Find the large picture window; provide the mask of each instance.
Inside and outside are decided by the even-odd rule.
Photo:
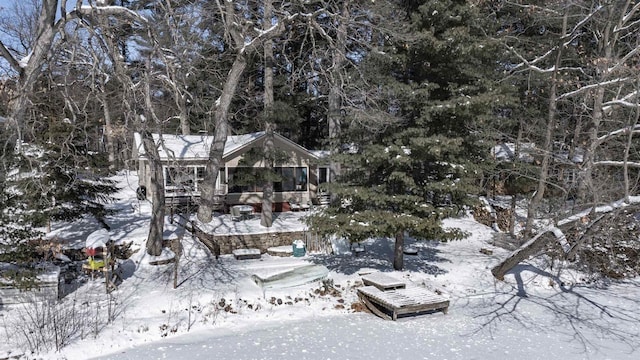
[[[274,191],[283,192],[307,191],[308,178],[307,169],[306,167],[281,167],[273,169],[281,176],[282,180],[274,183]]]
[[[268,178],[262,173],[267,170],[262,168],[238,167],[228,169],[228,184],[230,193],[255,192],[262,192],[262,185],[258,179]],[[308,173],[306,167],[276,167],[274,170],[277,179],[273,183],[274,191],[279,192],[284,192],[307,191],[308,187]]]
[[[255,192],[262,191],[256,183],[258,178],[259,173],[257,172],[261,169],[256,168],[246,167],[238,167],[234,168],[228,168],[228,188],[230,193]]]

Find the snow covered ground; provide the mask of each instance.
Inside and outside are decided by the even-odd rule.
[[[612,283],[592,283],[578,273],[557,267],[550,269],[540,260],[519,265],[507,275],[504,282],[495,281],[488,270],[506,255],[508,251],[489,245],[493,230],[468,218],[446,220],[445,225],[459,227],[472,233],[468,239],[448,243],[430,242],[411,243],[418,251],[418,255],[405,255],[405,271],[392,272],[391,257],[394,243],[384,239],[367,241],[365,254],[357,257],[348,252],[348,247],[338,242],[335,255],[311,254],[299,258],[262,255],[261,259],[239,261],[228,255],[217,260],[199,243],[187,235],[183,238],[184,254],[179,264],[178,287],[173,289],[173,264],[152,266],[144,252],[149,206],[135,200],[136,177],[130,174],[121,177],[122,199],[112,206],[123,211],[109,219],[111,239],[124,242],[133,241],[140,250],[121,264],[124,280],[109,298],[100,279],[90,280],[64,299],[65,303],[85,304],[98,319],[108,312],[113,314],[111,323],[96,321],[96,332],[76,334],[62,350],[45,352],[28,358],[55,359],[206,359],[215,358],[238,359],[614,359],[640,359],[640,280],[636,279]],[[361,273],[383,271],[407,283],[439,291],[451,301],[448,314],[437,313],[391,322],[361,311],[357,303],[356,288],[361,285]],[[335,287],[334,291],[321,282],[263,290],[250,277],[254,274],[272,274],[306,264],[322,264],[330,270],[329,280]],[[0,333],[8,339],[0,342],[0,356],[20,354],[14,345],[21,337],[13,331],[11,320],[21,309],[1,308]],[[82,222],[55,227],[57,236],[79,246],[96,225]],[[258,220],[232,222],[220,216],[210,226],[228,231],[248,232],[260,230]],[[289,229],[304,228],[293,212],[280,217],[275,226]],[[178,227],[167,223],[167,237],[178,236]],[[479,253],[481,247],[492,250],[492,256]]]

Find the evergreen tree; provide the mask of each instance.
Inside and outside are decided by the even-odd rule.
[[[24,119],[25,130],[20,153],[5,145],[7,133],[0,129],[0,141],[4,146],[0,147],[0,260],[30,270],[1,275],[10,277],[20,286],[34,286],[37,263],[43,260],[43,253],[35,248],[49,228],[52,221],[69,222],[87,216],[92,216],[106,227],[105,216],[111,212],[105,206],[111,199],[117,188],[114,181],[106,178],[106,153],[101,152],[96,137],[100,126],[95,117],[82,113],[71,114],[68,109],[60,111],[65,103],[55,85],[62,82],[59,78],[51,81],[42,80],[31,95],[32,105],[29,110],[30,116]],[[72,96],[83,95],[81,90],[66,99],[70,102],[75,101]]]
[[[466,234],[458,229],[443,229],[441,219],[454,216],[475,200],[469,195],[477,192],[477,174],[490,150],[480,136],[481,126],[491,113],[498,96],[493,88],[495,76],[495,48],[483,35],[483,18],[479,8],[462,1],[424,2],[406,12],[411,24],[410,34],[384,41],[385,51],[368,53],[358,69],[366,75],[366,86],[377,99],[373,104],[367,104],[366,96],[361,96],[362,111],[351,110],[349,127],[345,129],[343,143],[347,145],[340,154],[333,154],[344,169],[343,175],[330,188],[334,200],[329,208],[311,221],[318,231],[325,234],[336,234],[357,243],[371,237],[395,237],[394,269],[403,269],[403,249],[405,235],[420,239],[450,240],[463,238]]]

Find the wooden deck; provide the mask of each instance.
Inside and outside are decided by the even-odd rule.
[[[362,280],[365,286],[374,286],[380,290],[384,291],[397,289],[401,289],[406,287],[405,283],[381,272],[377,272],[363,276],[362,275]]]
[[[437,311],[441,311],[446,314],[448,310],[449,301],[443,297],[433,293],[425,288],[417,287],[404,288],[393,290],[383,291],[374,286],[366,286],[358,289],[358,296],[373,313],[385,319],[391,320],[395,320],[402,315],[417,315]]]

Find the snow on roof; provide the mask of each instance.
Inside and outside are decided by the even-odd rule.
[[[309,150],[309,152],[318,158],[325,158],[329,156],[330,155],[330,151],[326,150]]]
[[[515,143],[502,143],[494,146],[492,150],[492,155],[496,160],[507,161],[512,161],[515,157]],[[526,162],[533,162],[534,159],[532,154],[535,150],[535,143],[521,143],[519,150],[519,160]]]
[[[578,164],[582,163],[584,160],[584,150],[580,148],[579,148],[574,151],[570,160],[572,162]],[[555,153],[554,156],[558,159],[565,160],[569,161],[569,155],[570,155],[569,151],[562,151],[564,152]]]
[[[502,143],[494,146],[492,150],[492,155],[496,160],[505,161],[512,161],[515,157],[515,143]],[[520,143],[519,158],[521,161],[530,163],[534,161],[534,154],[542,152],[536,149],[536,145],[533,143]],[[577,148],[574,153],[570,161],[574,163],[583,163],[584,152],[583,149]],[[564,150],[560,151],[556,151],[553,155],[558,160],[569,160],[569,151]]]
[[[164,160],[169,159],[197,160],[200,159],[204,160],[209,158],[209,150],[213,140],[213,136],[205,135],[180,135],[162,134],[162,142],[160,139],[160,134],[153,134],[154,143],[161,145],[158,148],[160,158]],[[227,155],[264,135],[264,132],[256,132],[248,134],[228,136],[225,145],[223,156]],[[139,156],[144,156],[145,152],[139,132],[134,134],[136,147],[138,151]]]

